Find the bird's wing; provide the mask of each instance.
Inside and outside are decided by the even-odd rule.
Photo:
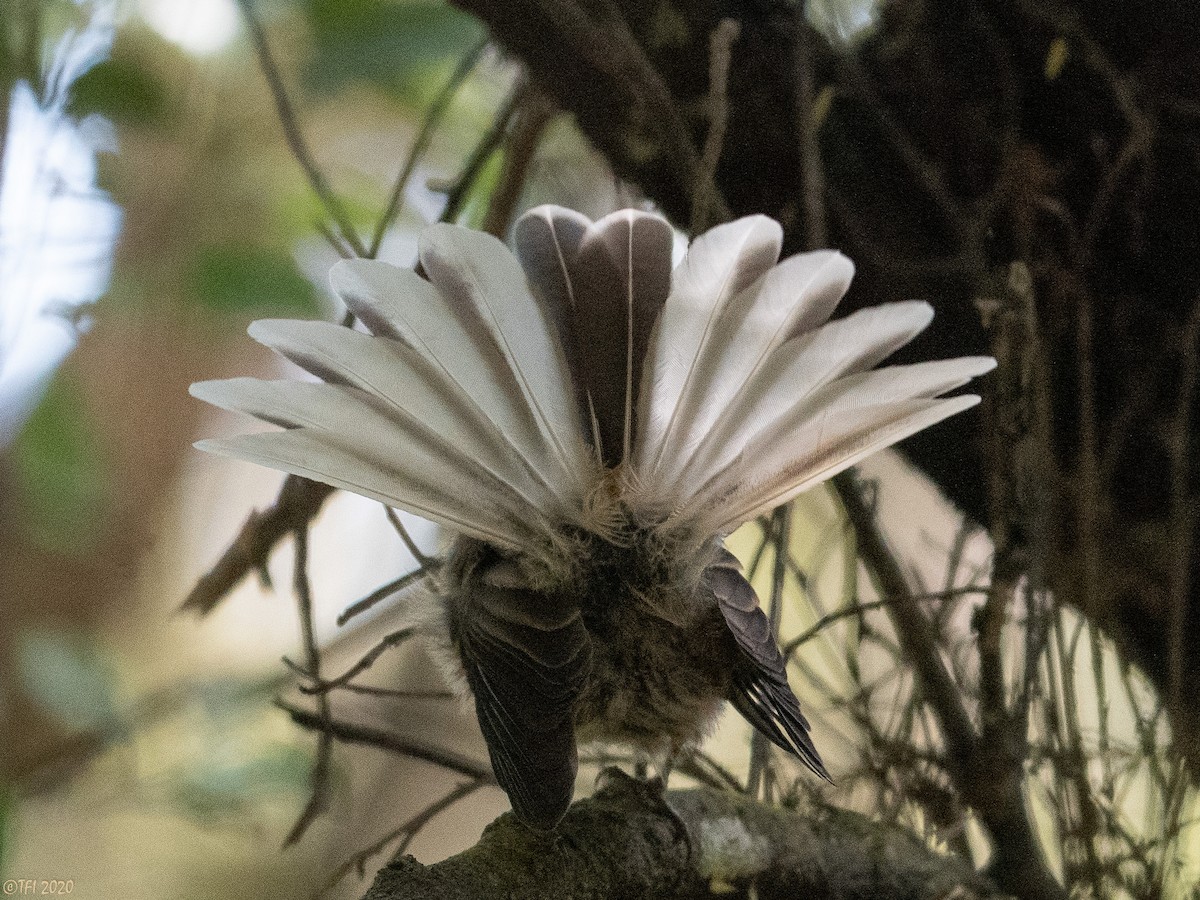
[[[550,597],[524,586],[514,562],[500,561],[491,564],[470,579],[464,591],[451,602],[452,630],[460,644],[467,681],[474,695],[477,714],[498,782],[508,795],[515,813],[524,823],[539,829],[551,829],[562,817],[571,802],[578,763],[572,707],[590,667],[591,645],[577,602]]]
[[[829,781],[829,775],[809,735],[809,725],[787,680],[785,661],[778,647],[768,619],[760,606],[754,589],[742,575],[738,560],[722,547],[716,560],[705,570],[701,585],[711,591],[743,655],[741,662],[735,668],[730,700],[747,721],[779,747],[796,756],[815,773]]]

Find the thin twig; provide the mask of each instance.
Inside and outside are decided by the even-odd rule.
[[[356,871],[361,879],[366,875],[365,867],[367,860],[398,839],[402,839],[400,844],[391,854],[396,857],[404,853],[411,842],[425,825],[439,814],[486,785],[486,781],[478,778],[463,783],[429,805],[402,824],[389,832],[373,844],[350,857],[334,870],[328,881],[314,896],[314,900],[325,895],[352,871]]]
[[[508,139],[501,172],[496,189],[492,192],[482,226],[483,231],[501,237],[507,232],[524,189],[532,162],[547,126],[557,111],[549,99],[539,90],[530,85],[523,95]]]
[[[819,139],[820,123],[815,116],[816,93],[813,56],[814,42],[819,36],[807,21],[805,6],[797,5],[795,13],[796,103],[800,147],[805,243],[806,249],[813,250],[828,246],[825,199],[825,177]]]
[[[889,143],[930,198],[940,209],[944,217],[964,246],[972,244],[972,231],[961,204],[949,187],[934,162],[927,157],[882,98],[870,76],[853,53],[840,53],[835,55],[842,81],[863,103],[873,115]]]
[[[441,561],[433,560],[429,567],[422,567],[407,573],[382,586],[370,594],[347,607],[338,617],[337,624],[342,627],[351,619],[369,610],[379,603],[407,587],[429,576]]]
[[[328,697],[322,695],[317,698],[317,718],[319,733],[316,758],[311,775],[311,792],[310,799],[285,840],[284,847],[290,846],[299,840],[313,821],[327,810],[329,799],[329,769],[332,747],[332,715]],[[317,646],[313,622],[311,590],[308,578],[308,530],[306,524],[295,529],[295,552],[294,583],[308,670],[315,681],[320,679],[320,652]]]
[[[690,752],[686,753],[676,762],[675,767],[680,773],[715,788],[746,794],[747,789],[736,776],[712,757],[697,748],[693,748]]]
[[[313,227],[317,231],[342,259],[354,259],[356,255],[351,247],[337,234],[332,230],[326,222],[317,220],[313,222]]]
[[[456,222],[480,175],[493,154],[502,142],[510,124],[525,94],[522,86],[513,91],[480,140],[473,149],[458,177],[454,181],[447,193],[447,199],[440,218],[442,222]]]
[[[417,700],[439,700],[450,699],[454,696],[452,692],[444,690],[430,691],[423,691],[385,688],[369,685],[351,683],[337,684],[336,689],[358,694],[365,695],[398,699]]]
[[[788,658],[802,646],[817,636],[832,624],[842,619],[861,616],[864,612],[886,608],[898,603],[917,603],[953,599],[970,595],[986,595],[989,589],[982,587],[964,586],[941,591],[882,598],[873,601],[859,602],[847,607],[833,611],[821,617],[816,623],[783,646],[784,656]]]
[[[199,579],[182,606],[182,610],[192,610],[202,615],[207,614],[249,573],[264,569],[271,551],[280,540],[314,518],[324,502],[335,490],[331,486],[288,475],[274,504],[265,510],[252,512],[235,538],[212,569]]]
[[[238,0],[241,8],[263,72],[271,91],[286,140],[293,155],[305,173],[312,188],[336,226],[341,237],[360,257],[366,255],[366,250],[337,197],[330,188],[322,172],[316,164],[300,129],[296,114],[267,41],[265,32],[253,9],[252,0]]]
[[[1195,551],[1193,539],[1197,518],[1196,503],[1189,500],[1189,469],[1192,458],[1192,418],[1200,372],[1200,295],[1198,295],[1182,331],[1180,341],[1180,383],[1176,410],[1170,434],[1171,474],[1170,517],[1174,556],[1170,580],[1170,604],[1168,620],[1168,701],[1176,709],[1184,702],[1186,622],[1190,585],[1191,559]]]
[[[404,192],[419,162],[427,149],[432,137],[459,89],[476,67],[490,40],[484,38],[464,56],[442,89],[426,111],[416,137],[395,181],[383,213],[377,223],[367,253],[373,259],[378,253],[387,230],[398,215]]]
[[[768,610],[771,633],[777,636],[782,615],[788,559],[790,555],[790,503],[777,509],[772,516],[772,541],[775,551],[772,573],[772,584]],[[746,790],[750,796],[759,797],[765,802],[771,801],[769,782],[767,777],[770,769],[770,745],[762,733],[756,729],[751,734],[750,756]]]
[[[490,785],[496,783],[489,767],[461,754],[414,739],[401,736],[391,732],[371,727],[334,719],[328,725],[328,732],[334,738],[345,743],[371,746],[406,757],[428,762],[458,773],[483,780]],[[319,730],[324,726],[318,713],[277,700],[275,705],[288,713],[295,723],[310,730]]]
[[[408,627],[389,633],[364,654],[357,662],[340,675],[330,680],[322,680],[316,671],[306,672],[312,679],[312,684],[301,686],[300,690],[305,694],[322,696],[331,690],[345,685],[357,676],[371,667],[385,652],[402,644],[415,633],[415,628]]]
[[[428,569],[436,565],[437,561],[423,552],[417,545],[394,509],[386,504],[383,507],[388,520],[401,539],[407,549],[422,569]]]
[[[929,619],[915,603],[896,603],[887,607],[907,658],[919,680],[922,695],[936,714],[947,749],[947,766],[956,787],[990,831],[994,844],[996,864],[992,873],[1002,887],[1026,897],[1058,900],[1066,896],[1041,859],[1038,839],[1027,816],[1022,788],[1023,769],[1021,759],[1012,757],[1006,745],[994,746],[980,741],[960,689],[945,664]],[[903,596],[911,593],[903,570],[893,555],[851,474],[838,475],[833,482],[857,535],[860,555],[885,596]],[[984,769],[990,777],[978,777]]]
[[[725,18],[720,21],[709,36],[709,91],[707,99],[708,115],[708,129],[699,164],[699,176],[693,191],[690,232],[694,235],[702,232],[714,220],[711,190],[716,186],[716,173],[724,143],[728,120],[728,80],[733,45],[740,33],[740,25],[735,19]]]

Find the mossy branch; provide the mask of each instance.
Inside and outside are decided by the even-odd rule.
[[[526,900],[574,900],[578,898],[684,898],[754,896],[759,898],[836,897],[846,900],[886,897],[896,900],[962,900],[1003,896],[960,860],[931,851],[910,832],[845,811],[827,810],[801,812],[756,802],[744,795],[705,788],[662,792],[656,782],[644,783],[611,768],[601,775],[601,785],[593,797],[575,803],[555,832],[543,835],[522,826],[510,812],[490,824],[475,847],[429,867],[406,855],[394,860],[379,872],[365,900],[522,898]]]

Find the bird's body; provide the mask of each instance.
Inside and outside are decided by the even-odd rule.
[[[577,609],[581,631],[557,630],[554,639],[556,650],[573,640],[581,644],[580,688],[572,700],[570,714],[578,740],[620,743],[660,760],[703,738],[731,692],[733,672],[740,652],[711,591],[705,591],[699,580],[672,571],[649,531],[634,531],[620,545],[599,537],[582,540],[577,569],[559,583],[539,590],[524,588],[537,598],[531,605],[538,609]],[[479,542],[460,537],[451,552],[444,586],[448,631],[458,644],[484,616],[481,606],[499,582],[515,589],[525,583],[517,566]]]
[[[194,385],[197,396],[283,426],[284,430],[202,443],[208,449],[332,484],[433,519],[458,533],[434,591],[435,614],[425,617],[430,637],[445,648],[472,697],[497,777],[521,819],[537,828],[554,826],[572,799],[579,741],[611,740],[663,758],[703,738],[726,700],[773,742],[828,778],[787,678],[785,663],[755,593],[722,543],[727,533],[872,453],[978,401],[974,396],[940,397],[995,364],[981,357],[869,370],[928,324],[932,311],[923,303],[893,303],[827,322],[854,271],[848,259],[827,250],[778,261],[781,228],[761,215],[725,224],[698,238],[672,273],[672,230],[662,218],[626,209],[594,223],[569,210],[542,206],[521,218],[515,229],[516,257],[493,238],[451,226],[433,226],[423,236],[420,262],[428,280],[384,263],[359,259],[334,266],[332,285],[371,334],[323,323],[270,321],[253,324],[251,334],[321,379],[321,383],[235,380]]]

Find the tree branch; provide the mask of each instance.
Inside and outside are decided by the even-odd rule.
[[[886,897],[896,900],[938,900],[1000,897],[999,893],[959,859],[933,853],[909,832],[844,811],[825,810],[807,814],[761,804],[733,792],[701,789],[662,793],[658,784],[641,782],[610,768],[593,797],[575,803],[553,834],[541,834],[525,828],[508,812],[488,827],[476,847],[427,868],[408,855],[397,859],[380,871],[365,900],[401,900],[436,897],[446,900],[487,900],[521,896],[522,900],[561,900],[565,897],[615,897],[696,898],[748,890],[762,900],[816,896],[853,900]]]
[[[226,549],[216,564],[197,581],[181,608],[205,616],[248,574],[256,570],[264,574],[268,557],[276,544],[286,536],[313,519],[334,489],[327,485],[288,475],[274,504],[266,510],[252,512],[233,541]]]

